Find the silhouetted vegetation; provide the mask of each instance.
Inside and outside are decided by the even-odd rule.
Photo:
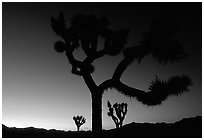
[[[116,126],[116,128],[119,128],[123,126],[123,122],[126,114],[127,114],[127,103],[123,103],[119,104],[121,103],[116,103],[112,106],[110,102],[108,101],[107,105],[108,105],[109,110],[107,114],[109,115],[107,116],[110,116],[114,122]]]
[[[82,124],[83,125],[86,121],[86,119],[82,116],[74,116],[73,119],[77,127],[77,131],[79,132],[79,130]]]
[[[76,15],[71,19],[70,26],[66,27],[66,25],[63,13],[61,12],[58,18],[51,18],[51,25],[56,34],[62,38],[62,40],[55,43],[55,50],[60,53],[64,53],[72,67],[71,72],[76,75],[82,76],[91,93],[92,101],[92,130],[97,136],[102,130],[102,98],[104,91],[109,88],[115,88],[123,94],[129,97],[133,97],[144,104],[151,106],[160,104],[170,96],[177,96],[190,89],[188,89],[192,82],[189,77],[185,75],[181,76],[174,76],[166,81],[160,79],[157,75],[154,81],[150,82],[150,86],[148,91],[144,91],[129,86],[123,83],[120,79],[122,75],[129,65],[136,59],[140,64],[144,57],[150,55],[160,64],[166,64],[172,62],[177,62],[185,58],[187,55],[184,51],[182,46],[178,40],[176,39],[174,35],[178,28],[177,18],[173,12],[163,12],[159,17],[152,21],[150,29],[143,37],[139,44],[139,45],[127,47],[125,46],[129,31],[127,28],[116,30],[109,28],[110,23],[106,17],[97,17],[93,15],[81,15],[83,14]],[[124,57],[118,65],[110,78],[98,85],[96,84],[91,75],[94,71],[93,62],[98,59],[106,55],[115,56],[123,52]],[[81,47],[86,56],[84,60],[77,60],[74,56],[74,51],[80,47]],[[98,49],[98,38],[101,37],[104,41],[103,48]]]
[[[94,137],[99,138],[103,137],[106,138],[201,138],[202,136],[202,117],[193,117],[195,118],[191,118],[183,119],[180,121],[173,123],[157,123],[153,124],[149,123],[137,123],[133,122],[129,124],[127,124],[122,127],[117,129],[103,130],[101,135],[94,135],[92,131],[64,131],[52,129],[51,130],[32,128],[34,127],[24,128],[11,128],[7,127],[4,125],[2,125],[2,137],[5,138],[90,138]]]

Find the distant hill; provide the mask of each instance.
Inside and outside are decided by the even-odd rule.
[[[115,135],[112,137],[123,137],[123,138],[127,137],[134,138],[132,137],[143,138],[201,138],[202,136],[202,117],[198,116],[200,117],[189,118],[185,118],[177,122],[173,123],[154,123],[156,124],[150,123],[137,123],[133,122],[129,124],[124,125],[121,129],[117,130],[113,129],[108,131],[111,132],[108,134],[113,135]]]
[[[201,138],[202,136],[202,118],[203,117],[199,116],[197,117],[189,118],[185,118],[177,122],[173,123],[154,123],[156,124],[148,123],[137,123],[133,122],[129,124],[124,125],[122,128],[118,129],[103,130],[102,135],[100,136],[94,136],[91,131],[82,131],[78,132],[74,131],[65,131],[52,129],[50,130],[36,128],[32,127],[24,128],[18,128],[12,127],[10,128],[4,125],[2,125],[2,137],[5,138],[61,138],[88,137],[97,137],[112,138],[110,137],[119,138],[151,138]]]

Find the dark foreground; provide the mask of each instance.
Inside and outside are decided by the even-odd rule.
[[[175,138],[201,138],[202,136],[202,117],[193,117],[195,118],[182,119],[182,120],[175,123],[168,124],[166,123],[158,123],[154,124],[146,123],[132,123],[125,125],[121,128],[117,130],[115,129],[107,130],[103,130],[101,136],[97,135],[98,136],[94,136],[91,131],[82,131],[78,132],[72,131],[62,131],[51,129],[53,130],[40,129],[31,127],[27,128],[11,128],[7,127],[4,125],[2,125],[2,137],[5,138],[62,138],[87,137],[91,137],[118,138],[116,137],[123,138]]]

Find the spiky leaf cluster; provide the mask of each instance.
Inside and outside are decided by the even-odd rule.
[[[51,25],[56,34],[62,37],[66,43],[66,46],[71,46],[74,48],[81,46],[87,55],[96,51],[97,48],[98,38],[100,36],[105,39],[105,45],[107,49],[107,54],[112,55],[116,55],[123,49],[126,42],[129,30],[130,29],[123,29],[115,31],[112,30],[108,28],[109,23],[108,19],[103,16],[101,17],[97,17],[93,15],[80,15],[82,14],[77,15],[72,18],[71,19],[71,24],[68,28],[65,26],[65,22],[63,13],[61,12],[58,18],[57,19],[52,17],[51,20]],[[57,44],[56,47],[58,46]]]
[[[166,64],[170,62],[176,62],[186,57],[187,55],[184,51],[182,44],[176,39],[175,40],[174,36],[178,28],[178,22],[176,16],[177,15],[166,13],[165,12],[157,18],[153,20],[153,21],[150,25],[150,30],[145,33],[140,42],[140,45],[129,48],[126,49],[124,53],[125,57],[131,56],[137,59],[139,63],[141,62],[142,58],[143,58],[148,55],[150,55],[160,64]]]
[[[151,82],[150,83],[149,91],[146,92],[142,94],[138,95],[137,99],[143,103],[143,104],[150,105],[157,105],[161,104],[164,100],[166,100],[168,96],[177,96],[181,94],[186,91],[189,91],[188,87],[192,85],[192,82],[189,77],[188,77],[184,75],[182,76],[172,76],[169,80],[165,81],[160,79],[156,76],[155,80]]]

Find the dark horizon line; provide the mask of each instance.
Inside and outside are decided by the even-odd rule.
[[[153,123],[149,122],[143,122],[137,123],[139,122],[133,122],[135,121],[125,124],[124,123],[124,127],[126,125],[129,125],[133,123],[138,124],[148,124],[152,125],[159,124],[174,124],[182,121],[187,119],[191,119],[202,118],[202,115],[196,115],[198,116],[190,117],[185,117],[177,121],[169,123],[167,122],[157,122]],[[13,126],[15,127],[9,127],[2,123],[2,127],[5,127],[13,129],[30,129],[28,128],[37,129],[43,129],[48,131],[53,130],[60,131],[69,132],[67,131],[72,131],[75,132],[75,130],[73,131],[73,130],[57,129],[52,128],[48,129],[44,128],[37,128],[32,126],[20,128],[18,127]],[[91,131],[91,128],[88,128],[88,130],[85,130],[81,129],[80,131]],[[102,129],[105,130],[112,130],[110,129]],[[111,129],[116,129],[114,128],[113,128]]]

